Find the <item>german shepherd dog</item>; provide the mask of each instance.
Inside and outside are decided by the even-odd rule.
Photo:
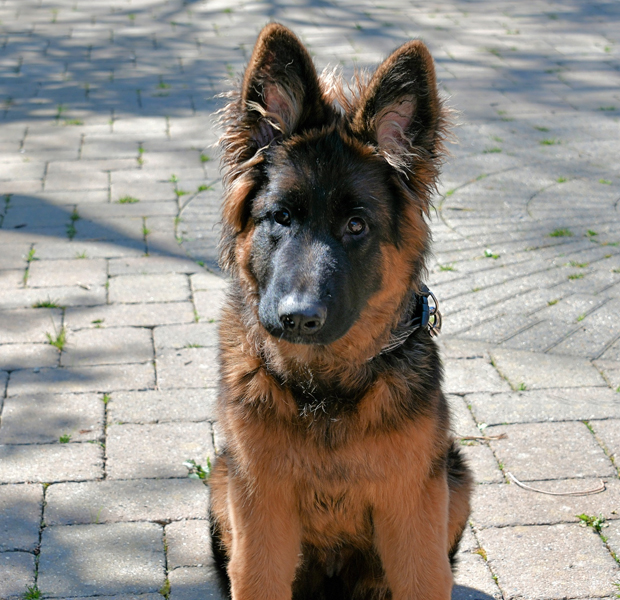
[[[318,77],[309,54],[291,30],[272,23],[261,31],[240,87],[224,111],[225,131],[222,139],[225,174],[221,263],[232,279],[220,326],[221,388],[219,399],[220,422],[226,445],[215,461],[210,481],[212,550],[224,592],[235,600],[365,600],[449,600],[453,583],[451,566],[470,510],[471,476],[452,437],[447,404],[441,390],[442,370],[436,346],[429,332],[427,295],[423,282],[430,239],[428,212],[443,153],[447,114],[438,96],[432,58],[424,44],[414,40],[398,48],[370,77],[360,77],[347,94],[337,77]]]

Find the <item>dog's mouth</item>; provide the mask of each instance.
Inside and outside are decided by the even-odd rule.
[[[316,327],[309,327],[309,331],[302,331],[296,328],[295,329],[287,328],[284,326],[274,327],[270,327],[262,323],[264,327],[270,335],[278,341],[284,341],[293,344],[321,346],[327,345],[333,343],[344,334],[334,335],[331,334],[322,327],[318,330],[314,330]]]

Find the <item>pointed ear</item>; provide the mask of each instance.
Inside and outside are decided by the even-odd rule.
[[[433,60],[426,46],[418,39],[403,45],[382,63],[371,79],[357,106],[352,122],[353,129],[378,147],[388,162],[401,170],[411,170],[415,162],[424,156],[432,159],[441,153],[444,122],[441,102],[438,96]]]
[[[328,108],[323,99],[316,71],[310,56],[299,40],[290,30],[275,22],[266,26],[260,33],[242,83],[241,90],[232,96],[232,101],[225,107],[222,119],[226,129],[220,139],[225,188],[220,249],[220,261],[225,269],[234,269],[236,238],[244,229],[250,217],[251,201],[260,176],[257,165],[263,160],[263,155],[257,152],[279,138],[283,138],[303,129],[319,125],[325,121]]]
[[[297,130],[323,120],[325,108],[316,71],[310,56],[297,37],[290,30],[279,24],[273,23],[268,25],[261,31],[245,74],[241,92],[241,109],[243,113],[243,121],[256,148],[266,146],[275,138],[288,136]]]

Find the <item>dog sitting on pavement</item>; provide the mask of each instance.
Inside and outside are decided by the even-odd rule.
[[[449,410],[441,389],[441,364],[432,334],[440,325],[423,281],[430,241],[429,208],[443,154],[447,114],[438,95],[432,58],[422,41],[410,41],[393,52],[369,79],[361,77],[348,95],[336,77],[318,77],[309,54],[291,30],[273,23],[261,31],[240,89],[225,110],[226,129],[222,140],[225,177],[221,263],[232,279],[220,326],[221,389],[219,399],[220,422],[226,443],[214,465],[210,481],[213,554],[224,592],[235,600],[340,599],[449,600],[453,583],[451,566],[470,511],[471,475],[450,432]]]

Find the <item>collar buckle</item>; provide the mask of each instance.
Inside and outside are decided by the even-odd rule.
[[[425,284],[420,284],[420,288],[418,293],[413,293],[410,302],[410,308],[407,313],[410,317],[407,321],[399,323],[398,327],[391,333],[389,341],[376,356],[384,355],[395,350],[404,344],[414,331],[421,328],[427,329],[432,338],[440,333],[442,322],[441,314],[439,311],[439,304],[435,296]],[[433,305],[429,305],[429,296],[433,301]]]

